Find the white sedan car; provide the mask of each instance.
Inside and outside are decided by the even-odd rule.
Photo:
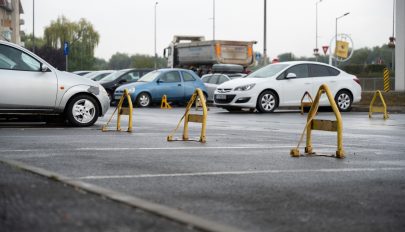
[[[218,86],[214,94],[214,102],[216,106],[232,111],[244,108],[256,109],[260,112],[266,113],[274,111],[277,107],[292,106],[300,106],[302,97],[307,90],[314,99],[319,87],[323,84],[327,84],[333,95],[340,111],[350,111],[353,102],[359,102],[361,99],[361,88],[360,83],[357,77],[332,66],[323,63],[300,61],[294,61],[292,62],[284,62],[268,65],[252,73],[246,77],[229,81]],[[320,106],[328,106],[329,102],[325,94],[320,100]]]

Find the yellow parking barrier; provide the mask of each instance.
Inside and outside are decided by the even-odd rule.
[[[377,90],[374,95],[370,104],[369,113],[369,119],[370,117],[371,119],[373,111],[374,113],[377,112],[382,113],[385,115],[383,116],[385,120],[389,118],[389,116],[387,112],[387,107],[384,99],[382,94],[380,90]],[[382,104],[382,108],[381,106],[374,106],[374,103],[378,95],[379,99],[380,98]]]
[[[172,132],[172,133],[167,136],[167,141],[198,141],[204,143],[206,142],[206,128],[207,112],[207,108],[206,104],[205,97],[201,89],[197,88],[196,90],[191,97],[187,105],[186,110],[184,114],[180,120],[177,126]],[[201,123],[202,125],[201,133],[200,138],[199,140],[193,140],[189,139],[188,128],[188,123],[190,122]],[[190,111],[193,105],[196,101],[197,97],[203,100],[201,101],[202,105],[203,113],[202,115],[194,114],[190,114]],[[176,132],[180,126],[180,125],[183,120],[184,118],[184,126],[183,135],[182,139],[173,139],[173,136]]]
[[[198,111],[201,109],[202,111],[202,106],[203,104],[200,98],[197,96],[197,98],[195,102],[195,110]],[[208,112],[210,110],[208,106],[207,107]],[[207,102],[203,103],[206,104],[206,103]],[[206,102],[206,99],[205,100]]]
[[[121,115],[128,115],[129,117],[128,124],[128,128],[127,132],[132,132],[132,126],[133,128],[132,119],[133,107],[131,98],[129,94],[127,89],[124,89],[124,92],[120,99],[118,104],[116,108],[108,121],[101,129],[103,132],[110,131],[108,127],[109,124],[114,116],[115,112],[117,112],[117,123],[116,130],[118,131],[122,131],[121,128],[120,121],[121,123]],[[122,107],[122,106],[125,99],[126,98],[128,102],[128,107]]]
[[[295,148],[290,151],[290,155],[294,157],[300,157],[299,146],[303,139],[305,131],[307,136],[306,141],[305,153],[310,154],[314,154],[312,147],[312,140],[311,136],[312,130],[335,131],[337,132],[337,145],[336,158],[344,158],[345,154],[344,154],[342,138],[342,132],[343,128],[341,116],[333,97],[329,88],[326,84],[322,84],[319,89],[307,117],[307,123],[302,134],[299,142],[296,148]],[[318,120],[314,119],[317,113],[319,106],[319,102],[320,98],[323,93],[326,93],[327,96],[336,118],[336,121],[328,120]]]
[[[309,92],[306,91],[303,96],[301,100],[301,109],[300,107],[301,111],[300,112],[302,116],[304,113],[304,107],[311,107],[313,103],[313,99]],[[310,101],[308,102],[304,102],[304,100],[306,96],[307,96]]]
[[[170,104],[169,104],[167,100],[167,96],[165,95],[163,95],[161,103],[161,107],[159,108],[164,109],[170,109],[172,108]]]

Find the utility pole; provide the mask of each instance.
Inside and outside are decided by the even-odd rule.
[[[263,65],[267,65],[267,44],[266,46],[267,34],[267,4],[266,5],[267,1],[265,0],[264,1],[264,33],[263,50]]]

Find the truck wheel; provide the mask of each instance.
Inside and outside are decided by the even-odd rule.
[[[262,113],[268,113],[272,112],[276,109],[278,104],[278,100],[277,96],[274,92],[269,90],[264,90],[259,96],[257,102],[257,110]]]
[[[147,93],[140,93],[138,97],[137,98],[136,102],[138,106],[143,107],[149,107],[151,104],[151,98],[149,94]]]
[[[94,124],[98,118],[99,114],[99,110],[98,105],[96,101],[93,97],[86,95],[78,95],[73,98],[69,103],[66,109],[66,116],[68,120],[71,125],[79,127],[83,127],[90,126]]]

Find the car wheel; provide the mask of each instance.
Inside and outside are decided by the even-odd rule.
[[[96,101],[93,97],[86,95],[78,95],[73,98],[69,103],[66,109],[66,116],[68,120],[71,125],[81,127],[90,126],[94,124],[98,118],[99,114],[99,110],[98,105]]]
[[[149,94],[145,93],[141,93],[137,98],[136,102],[138,106],[143,107],[149,107],[151,104],[151,98]]]
[[[273,91],[267,90],[266,90],[259,95],[257,102],[257,110],[262,113],[268,113],[272,112],[276,109],[278,104],[278,100],[277,96]]]
[[[346,90],[341,90],[336,94],[335,101],[339,110],[342,112],[347,112],[351,110],[352,103],[353,101],[352,95]]]

